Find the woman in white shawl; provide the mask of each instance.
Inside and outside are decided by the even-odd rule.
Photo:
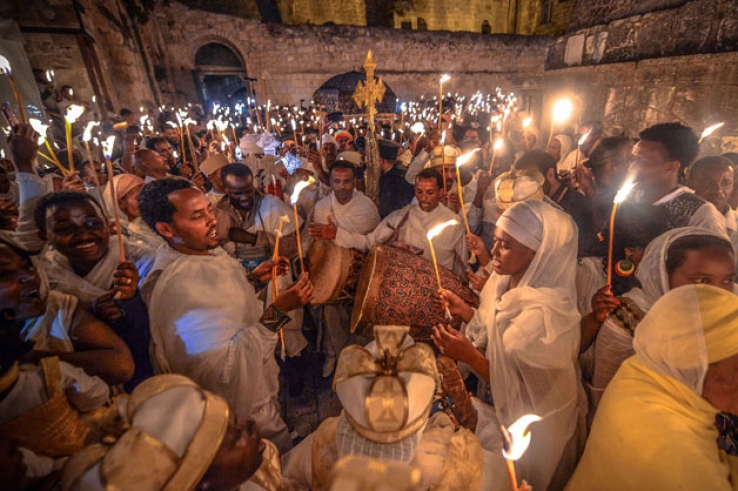
[[[533,413],[544,418],[532,427],[533,443],[517,465],[520,474],[537,490],[561,489],[575,467],[578,450],[577,430],[583,419],[580,409],[583,393],[580,387],[576,364],[579,341],[579,315],[576,308],[574,281],[576,267],[577,229],[569,215],[543,202],[528,201],[515,204],[498,218],[492,262],[476,237],[470,237],[470,244],[491,274],[482,291],[479,309],[473,309],[451,292],[444,289],[443,297],[452,314],[459,315],[466,323],[466,333],[471,339],[488,338],[485,358],[466,337],[444,326],[437,326],[434,339],[441,352],[468,364],[483,378],[490,382],[495,411],[487,417],[482,407],[477,433],[486,451],[499,452],[501,439],[499,425],[509,426],[523,415]],[[484,472],[496,474],[505,466],[488,467]]]
[[[549,143],[545,153],[547,153],[555,158],[557,163],[557,168],[561,165],[566,158],[573,149],[574,142],[571,136],[560,134],[553,137]]]
[[[692,283],[705,283],[732,291],[736,273],[734,255],[731,243],[722,236],[703,228],[685,227],[670,230],[656,238],[648,245],[635,273],[641,287],[634,288],[619,297],[614,297],[605,286],[595,294],[592,303],[595,308],[589,317],[604,318],[600,328],[592,334],[585,331],[582,337],[591,338],[594,334],[594,371],[589,389],[593,405],[597,406],[605,389],[624,360],[633,355],[633,337],[639,322],[657,300],[673,288]]]

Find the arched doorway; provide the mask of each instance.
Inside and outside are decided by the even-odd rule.
[[[239,55],[230,48],[220,43],[210,42],[200,47],[195,54],[195,68],[194,72],[195,82],[204,106],[209,109],[216,103],[225,106],[233,106],[238,102],[246,103],[246,99],[251,96],[252,92],[245,67]]]

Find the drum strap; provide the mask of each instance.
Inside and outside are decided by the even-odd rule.
[[[401,220],[395,228],[393,233],[389,240],[388,239],[388,243],[398,242],[400,233],[402,228],[405,224],[409,217],[409,211],[408,211]]]

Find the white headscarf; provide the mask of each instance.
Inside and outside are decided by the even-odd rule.
[[[569,136],[564,134],[560,134],[553,137],[558,140],[561,146],[560,151],[560,157],[557,163],[562,163],[573,149],[574,143],[573,139]]]
[[[668,250],[675,241],[683,237],[695,235],[707,235],[724,238],[724,236],[703,228],[693,227],[684,227],[670,230],[656,238],[646,247],[643,258],[636,269],[636,277],[641,284],[641,288],[634,288],[623,295],[632,299],[643,311],[648,311],[657,300],[670,290],[669,278],[666,269],[666,263]]]

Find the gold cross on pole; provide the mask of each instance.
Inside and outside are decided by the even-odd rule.
[[[375,104],[383,99],[386,89],[381,77],[376,82],[374,74],[376,66],[371,49],[368,53],[363,65],[366,76],[366,82],[359,81],[355,90],[353,97],[358,106],[366,109],[370,127],[373,127],[374,117],[376,113],[376,109]]]

